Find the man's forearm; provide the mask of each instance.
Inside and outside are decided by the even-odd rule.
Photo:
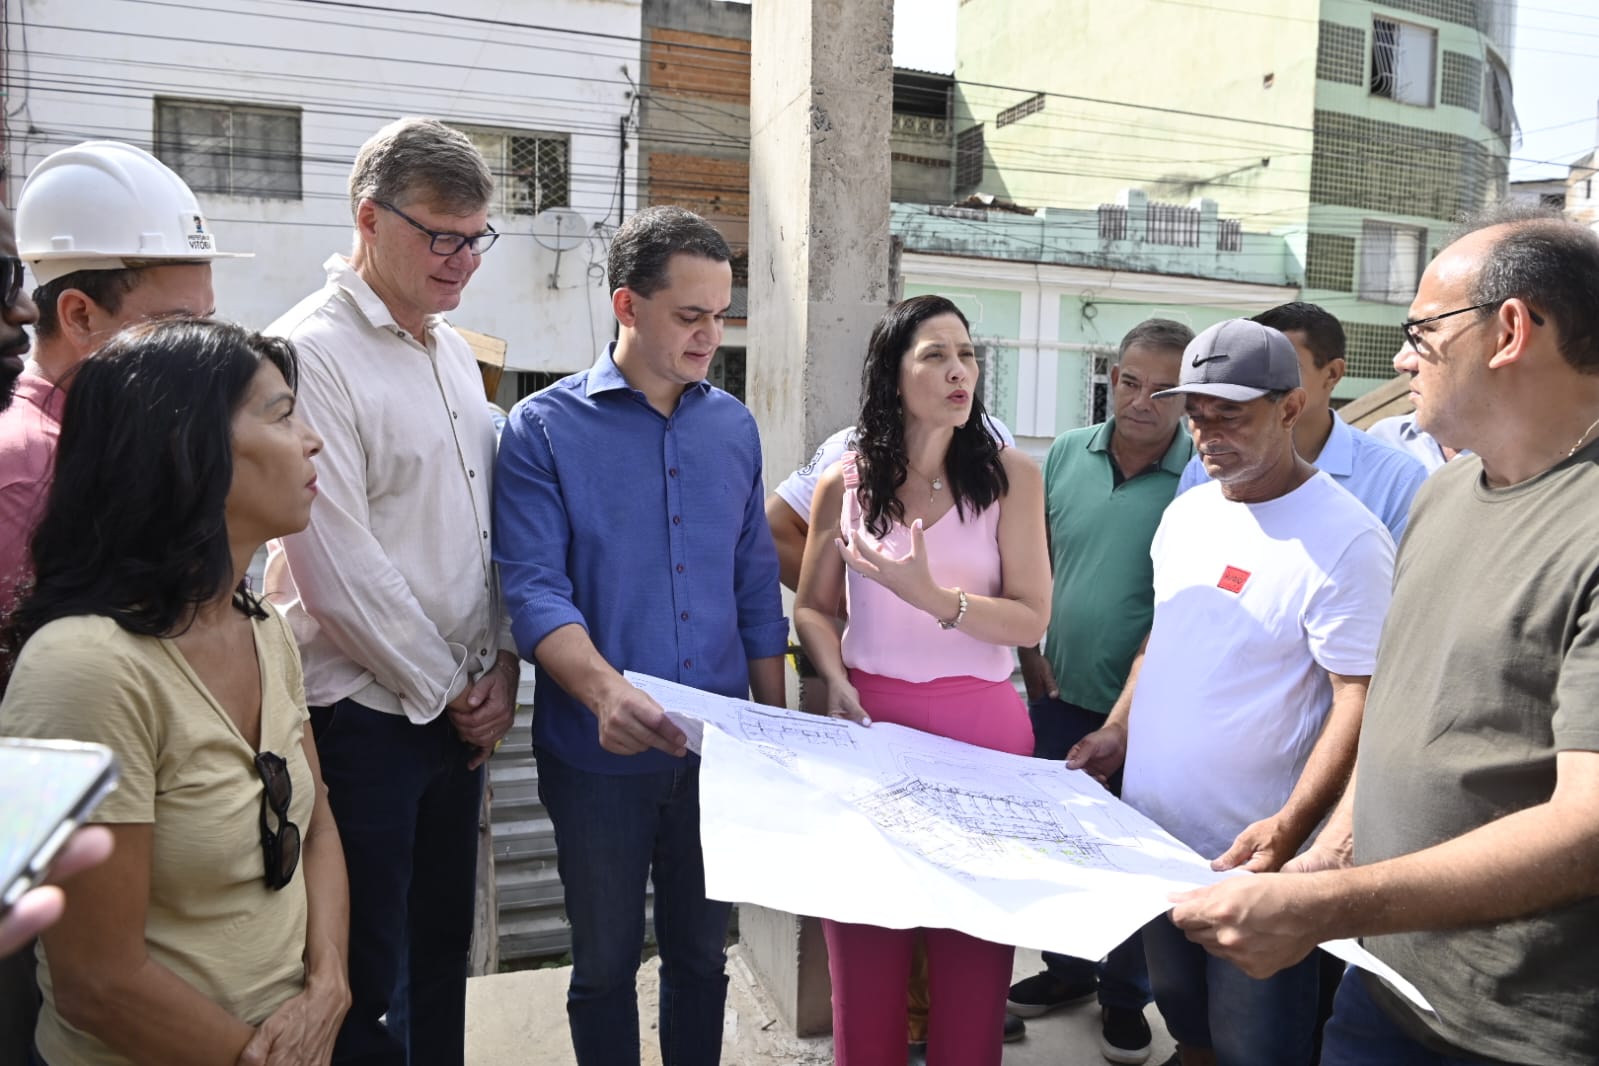
[[[1509,920],[1599,895],[1599,812],[1560,803],[1559,799],[1503,817],[1457,838],[1416,853],[1365,866],[1285,877],[1299,887],[1299,911],[1318,924],[1317,940],[1452,928]]]
[[[1147,649],[1149,638],[1147,633],[1131,661],[1127,680],[1120,695],[1107,716],[1103,728],[1114,725],[1120,727],[1125,734],[1127,729],[1137,681]]]
[[[786,686],[784,672],[783,656],[771,656],[763,658],[748,660],[750,685],[752,697],[756,702],[775,707],[786,707]]]
[[[620,673],[599,653],[585,629],[578,624],[566,624],[547,634],[533,649],[534,660],[564,691],[594,712],[604,703],[607,693],[627,683]]]
[[[1342,678],[1336,683],[1333,701],[1321,733],[1287,801],[1277,815],[1291,838],[1288,853],[1295,852],[1334,805],[1345,790],[1354,767],[1369,678]]]

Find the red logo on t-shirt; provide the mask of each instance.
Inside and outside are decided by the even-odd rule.
[[[1235,594],[1240,592],[1251,575],[1250,572],[1231,566],[1227,566],[1218,583],[1218,587]]]

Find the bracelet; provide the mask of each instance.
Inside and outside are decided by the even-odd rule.
[[[955,590],[958,600],[958,609],[953,619],[946,621],[939,618],[938,623],[942,630],[955,630],[962,622],[969,606],[967,594],[957,586]]]

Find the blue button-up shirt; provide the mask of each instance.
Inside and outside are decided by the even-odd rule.
[[[494,486],[494,548],[517,647],[525,659],[548,634],[567,624],[583,625],[600,654],[617,670],[636,670],[727,696],[746,697],[749,690],[748,660],[784,655],[789,630],[781,605],[775,548],[764,515],[761,450],[755,420],[738,399],[703,382],[686,388],[671,416],[662,416],[624,378],[612,359],[613,344],[590,369],[568,377],[517,404],[502,434]],[[673,757],[655,750],[624,757],[600,748],[596,716],[541,671],[536,675],[534,743],[580,770],[618,774],[651,772],[673,766]]]
[[[1364,432],[1346,423],[1334,413],[1332,430],[1314,465],[1358,499],[1385,524],[1396,544],[1402,537],[1413,497],[1427,475],[1427,470],[1416,459],[1374,439]],[[1177,490],[1180,494],[1210,479],[1197,454],[1185,468]]]
[[[1440,468],[1449,460],[1436,440],[1416,423],[1415,415],[1401,415],[1383,419],[1370,427],[1367,435],[1417,459],[1430,474]],[[1464,451],[1457,454],[1470,454]]]

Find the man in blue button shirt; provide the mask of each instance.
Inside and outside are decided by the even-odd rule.
[[[1302,384],[1307,394],[1306,408],[1294,428],[1295,451],[1360,500],[1387,527],[1396,545],[1404,532],[1412,499],[1428,473],[1420,462],[1339,419],[1329,405],[1332,392],[1345,373],[1345,333],[1337,318],[1316,304],[1293,301],[1258,314],[1253,320],[1286,334],[1299,355]],[[1210,479],[1197,456],[1186,466],[1178,488],[1178,495]]]
[[[782,705],[788,625],[781,608],[776,553],[764,515],[761,453],[755,421],[743,404],[705,381],[731,299],[730,251],[706,221],[680,208],[656,207],[636,215],[614,237],[607,265],[619,335],[589,370],[570,376],[516,405],[503,432],[495,479],[494,545],[518,650],[537,664],[534,733],[540,794],[553,822],[574,948],[567,1014],[579,1066],[639,1062],[640,1049],[635,980],[643,940],[646,879],[653,878],[655,930],[661,957],[659,1036],[665,1066],[698,1066],[719,1061],[726,985],[724,948],[730,905],[706,899],[699,833],[698,762],[659,705],[620,676],[628,668],[724,695]]]

